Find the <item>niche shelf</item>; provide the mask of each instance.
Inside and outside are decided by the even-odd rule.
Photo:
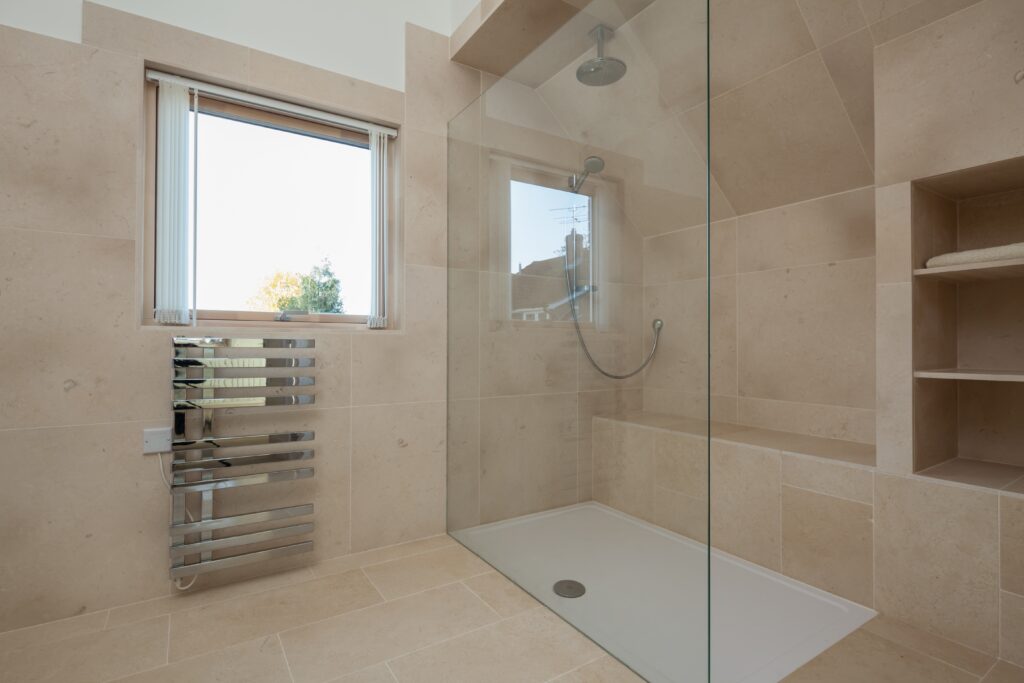
[[[930,268],[919,268],[914,270],[914,278],[930,278],[953,282],[964,282],[984,280],[995,280],[1011,278],[1024,278],[1024,258]]]
[[[913,373],[915,378],[966,381],[1015,382],[1024,382],[1024,372],[1003,370],[986,370],[951,368],[941,369],[918,370]]]
[[[1024,157],[914,181],[911,187],[911,250],[912,258],[914,471],[923,475],[996,489],[1024,492],[1024,358],[1024,258],[925,269],[928,259],[944,253],[1024,242]]]

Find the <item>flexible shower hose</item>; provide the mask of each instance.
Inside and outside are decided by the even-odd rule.
[[[655,318],[651,324],[654,332],[653,344],[650,351],[639,367],[631,372],[624,374],[614,374],[603,369],[591,355],[580,327],[575,301],[577,291],[575,282],[571,281],[569,270],[569,251],[567,247],[564,259],[564,270],[571,315],[576,333],[582,348],[587,359],[598,372],[611,379],[622,380],[632,377],[645,369],[654,357],[663,325],[663,320]],[[576,232],[572,229],[572,240],[575,245]]]

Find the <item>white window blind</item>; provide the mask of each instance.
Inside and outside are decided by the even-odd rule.
[[[197,126],[189,126],[190,94],[248,106],[256,109],[368,134],[371,160],[371,298],[367,326],[374,329],[387,328],[387,323],[389,160],[389,139],[398,135],[395,129],[311,108],[147,69],[147,79],[158,84],[157,125],[156,216],[156,269],[154,318],[159,323],[180,325],[194,323],[196,318],[194,288],[191,302],[189,297],[190,275],[195,272],[195,252],[189,250],[190,228],[195,231],[194,214],[190,216],[190,168],[194,172],[196,147],[194,138]]]
[[[189,187],[191,139],[189,121],[189,89],[181,84],[161,82],[158,89],[157,134],[157,149],[158,171],[156,179],[156,247],[155,320],[163,324],[183,325],[190,323],[189,279],[191,259],[189,253]]]

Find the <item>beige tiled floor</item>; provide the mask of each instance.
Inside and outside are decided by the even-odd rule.
[[[255,580],[147,601],[0,635],[0,681],[82,683],[121,681],[136,683],[394,683],[444,681],[599,683],[635,683],[640,679],[453,540],[443,536],[367,552]]]
[[[443,536],[371,551],[264,578],[148,601],[0,635],[0,681],[80,683],[129,682],[138,683],[458,683],[639,683],[641,679],[451,539]],[[787,678],[790,683],[896,682],[901,683],[1024,683],[1024,670],[883,618],[875,620]]]

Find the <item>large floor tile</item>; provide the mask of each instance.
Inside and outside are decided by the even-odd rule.
[[[171,615],[170,660],[175,661],[212,651],[261,636],[296,627],[371,605],[380,601],[380,596],[361,571],[353,571],[299,584],[275,589],[251,596],[210,605]]]
[[[486,625],[498,619],[494,611],[464,586],[458,584],[431,590],[285,632],[281,636],[295,683],[322,683],[385,661]]]
[[[592,660],[601,654],[600,649],[568,624],[546,609],[535,609],[501,622],[392,661],[390,666],[400,683],[474,683],[485,680],[495,683],[542,683]]]
[[[476,594],[502,617],[509,617],[540,605],[534,598],[498,572],[491,572],[464,580],[464,584]]]
[[[314,565],[311,569],[316,576],[325,576],[349,571],[363,567],[423,553],[453,545],[457,542],[445,534],[383,547],[330,559]]]
[[[36,626],[13,630],[0,633],[0,653],[40,644],[50,643],[67,638],[101,630],[105,627],[108,617],[107,610],[103,610],[64,619],[48,622]]]
[[[134,675],[124,679],[119,679],[119,683],[292,683],[278,636],[276,634],[244,642],[231,647]]]
[[[167,660],[168,618],[164,616],[116,629],[102,631],[69,638],[57,643],[43,643],[0,655],[0,671],[5,681],[21,683],[99,683],[163,665]]]
[[[392,599],[488,572],[491,567],[462,546],[452,546],[422,554],[365,567],[363,571],[385,599]]]
[[[1024,668],[1016,666],[1004,661],[999,661],[982,680],[982,683],[1024,683]]]

